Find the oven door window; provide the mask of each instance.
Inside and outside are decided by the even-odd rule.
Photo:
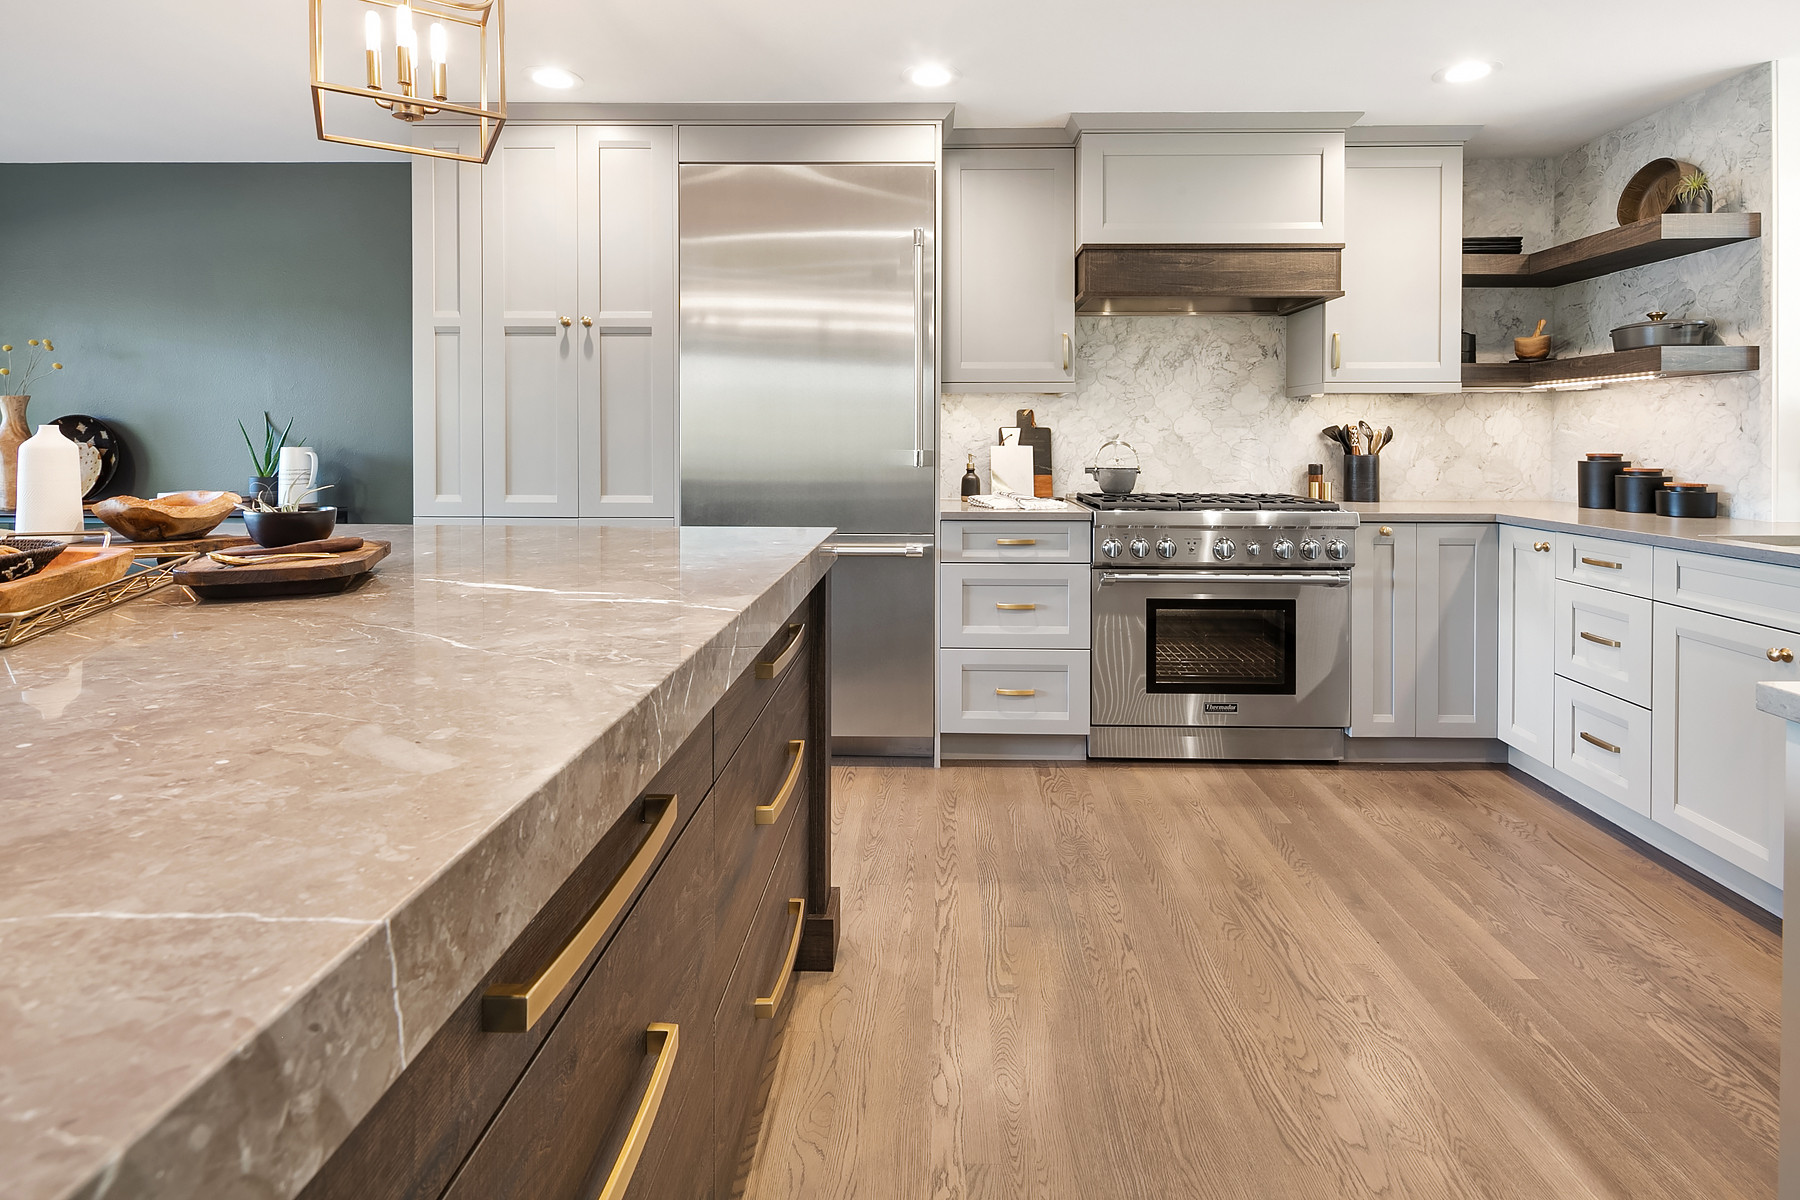
[[[1288,599],[1242,601],[1173,599],[1148,601],[1147,624],[1148,641],[1147,690],[1151,693],[1294,695],[1296,691],[1296,601]]]

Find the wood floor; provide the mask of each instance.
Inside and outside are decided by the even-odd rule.
[[[837,972],[801,977],[747,1194],[765,1200],[997,1197],[1241,1197],[1770,1198],[1775,1194],[1780,937],[1534,792],[1499,768],[1109,765],[838,769],[835,855],[845,920]]]

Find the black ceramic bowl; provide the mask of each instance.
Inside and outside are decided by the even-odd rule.
[[[335,525],[338,511],[334,506],[288,512],[281,511],[267,512],[245,511],[244,517],[247,533],[259,545],[266,548],[281,547],[330,537]]]

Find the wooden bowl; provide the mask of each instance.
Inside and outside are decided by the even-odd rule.
[[[1665,157],[1653,160],[1638,171],[1626,185],[1618,202],[1616,214],[1620,226],[1629,225],[1667,212],[1674,200],[1681,178],[1699,171],[1697,164]]]
[[[160,541],[201,536],[211,531],[233,512],[241,500],[235,492],[195,491],[172,494],[155,500],[121,496],[99,501],[93,507],[94,514],[109,527],[135,541]]]
[[[1514,338],[1515,356],[1520,359],[1530,360],[1543,359],[1549,355],[1551,340],[1550,335],[1540,335]]]

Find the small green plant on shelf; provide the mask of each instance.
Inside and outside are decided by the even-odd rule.
[[[0,353],[6,354],[6,365],[0,368],[0,393],[15,395],[29,395],[32,383],[49,377],[49,373],[64,370],[63,363],[51,361],[49,357],[55,351],[51,339],[28,339],[24,365],[14,363],[14,347],[10,344],[0,345]]]
[[[241,420],[238,422],[251,456],[255,475],[259,477],[274,477],[277,473],[281,449],[290,444],[289,437],[293,421],[289,421],[286,427],[278,427],[269,412],[264,411],[263,447],[258,449]],[[297,440],[291,443],[297,445],[301,442]]]
[[[1679,178],[1676,194],[1677,199],[1685,202],[1699,199],[1702,195],[1711,191],[1709,175],[1703,170],[1697,170]]]

